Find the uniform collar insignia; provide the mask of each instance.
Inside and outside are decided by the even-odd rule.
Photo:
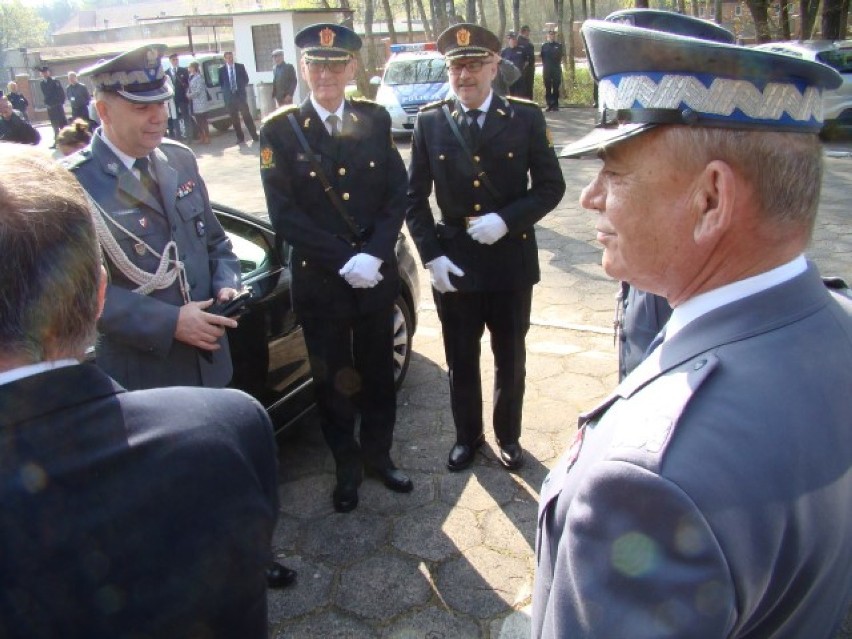
[[[194,190],[195,184],[194,180],[189,180],[183,184],[178,187],[177,195],[178,199],[182,198],[190,194]]]
[[[496,109],[496,110],[498,114],[505,117],[506,115],[505,111],[499,108]]]
[[[109,173],[113,175],[117,175],[118,171],[118,163],[114,162],[111,162],[106,165],[106,169]]]
[[[311,117],[307,117],[304,121],[303,126],[304,129],[307,129],[309,126]]]

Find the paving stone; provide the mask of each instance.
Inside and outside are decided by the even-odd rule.
[[[276,639],[370,639],[380,637],[379,633],[368,624],[350,615],[341,614],[335,611],[325,611],[300,620],[270,636]]]
[[[426,505],[416,511],[397,518],[392,535],[392,543],[397,549],[419,558],[437,562],[460,554],[482,542],[482,534],[478,527],[477,515],[467,508],[455,507],[440,502]]]
[[[345,569],[341,574],[335,600],[335,605],[364,617],[377,620],[388,620],[415,606],[423,606],[429,599],[432,592],[431,580],[425,566],[415,559],[391,553],[383,553],[361,561]]]
[[[310,524],[301,527],[300,546],[302,551],[316,561],[337,566],[349,565],[375,552],[388,538],[391,524],[388,518],[378,517],[374,514],[365,512],[360,508],[345,514],[335,513],[313,519]]]
[[[287,619],[301,616],[323,607],[328,606],[331,600],[331,588],[334,577],[332,569],[320,563],[304,560],[299,554],[287,557],[286,565],[298,572],[297,581],[294,585],[284,589],[269,589],[268,594],[268,617],[270,621],[270,627],[274,627],[277,623]]]
[[[484,515],[483,526],[485,533],[485,545],[502,553],[508,553],[522,559],[529,559],[534,551],[538,502],[531,498],[523,500],[517,499],[499,509],[492,509]]]
[[[490,623],[490,636],[495,639],[528,639],[531,635],[531,606],[527,606],[521,610],[514,612],[503,618],[495,620]]]
[[[455,613],[445,608],[431,607],[424,610],[403,615],[382,633],[382,639],[478,639],[482,633],[477,623],[468,617]]]
[[[481,512],[509,503],[517,491],[517,483],[513,475],[500,468],[477,466],[473,470],[456,473],[446,472],[439,477],[440,495],[441,501],[451,506],[462,504],[471,511]]]

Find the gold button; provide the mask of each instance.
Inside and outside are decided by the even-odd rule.
[[[338,172],[340,176],[345,176],[346,174],[346,169],[341,167],[338,171]]]
[[[509,158],[513,158],[513,152],[509,152],[508,155]]]
[[[442,154],[441,154],[437,157],[439,157],[439,160],[444,160],[445,158],[446,157]]]
[[[481,161],[480,160],[480,157],[478,156],[474,156],[474,160],[477,162]]]
[[[304,267],[308,264],[307,263],[306,261],[302,261],[301,264],[302,267]]]
[[[479,211],[481,210],[481,205],[477,204],[475,204],[474,207],[474,211],[478,212]]]
[[[313,171],[312,170],[309,174],[311,178],[316,177],[316,173]]]
[[[349,193],[343,193],[342,196],[343,200],[347,201],[351,198],[350,197]]]
[[[527,239],[527,234],[525,233],[522,234],[522,239]]]
[[[370,161],[369,165],[372,169],[373,168],[375,167],[375,163],[374,161]]]
[[[473,186],[478,188],[480,185],[480,181],[478,180],[474,180],[473,182]]]

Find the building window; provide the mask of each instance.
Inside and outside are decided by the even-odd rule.
[[[742,5],[740,4],[736,4],[734,8],[734,12],[735,16],[739,17],[742,16]]]
[[[282,48],[281,28],[279,24],[269,24],[267,25],[258,25],[252,26],[252,38],[254,45],[255,67],[258,72],[267,71],[272,71],[273,66],[272,55],[272,51]]]

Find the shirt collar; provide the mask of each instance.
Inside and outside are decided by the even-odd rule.
[[[136,158],[133,157],[126,154],[117,148],[109,139],[105,130],[101,127],[98,132],[102,140],[107,146],[125,166],[127,169],[132,171]]]
[[[328,116],[333,114],[337,116],[342,125],[345,103],[345,99],[341,101],[339,107],[333,112],[331,112],[322,107],[314,98],[313,94],[310,94],[310,100],[312,105],[323,123],[326,121]]]
[[[477,108],[482,112],[482,116],[480,118],[485,116],[489,110],[490,106],[493,96],[493,90],[491,90],[483,103]],[[459,101],[459,103],[465,114],[471,109]]]
[[[47,361],[35,363],[0,372],[0,386],[7,384],[44,372],[65,367],[79,364],[78,360],[74,359],[60,359],[62,360]]]
[[[738,281],[731,283],[710,291],[697,295],[675,308],[666,326],[665,340],[669,340],[689,323],[717,308],[732,303],[770,288],[792,279],[807,270],[807,261],[803,255],[799,255],[791,261],[766,272]]]

